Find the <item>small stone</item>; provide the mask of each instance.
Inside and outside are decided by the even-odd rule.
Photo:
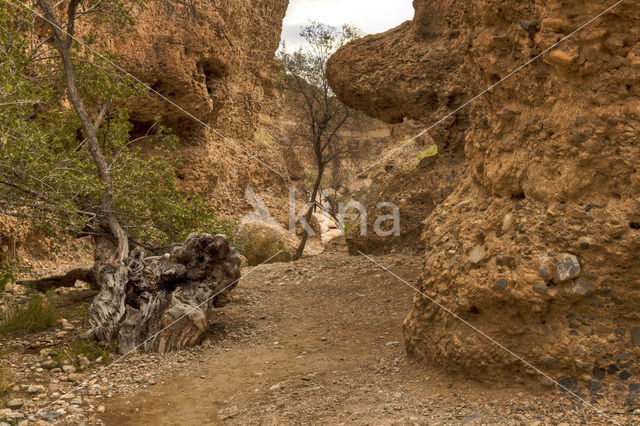
[[[601,380],[605,378],[607,374],[607,372],[605,369],[597,367],[594,367],[592,373],[594,378]]]
[[[561,253],[558,257],[558,261],[555,272],[554,279],[557,283],[562,283],[576,278],[580,275],[581,269],[578,259],[575,255],[568,253]]]
[[[80,397],[76,397],[78,398],[75,398],[70,401],[69,402],[70,405],[74,405],[78,406],[82,405],[82,399]]]
[[[71,365],[66,365],[62,366],[62,371],[67,374],[76,373],[77,370],[75,366]]]
[[[536,293],[542,294],[546,294],[548,291],[548,287],[546,283],[544,282],[536,282],[538,283],[534,284],[533,289]]]
[[[29,394],[40,394],[45,392],[45,387],[42,385],[23,385],[23,391]]]
[[[640,346],[640,327],[635,327],[631,329],[631,341],[634,346]]]
[[[105,413],[106,409],[107,408],[103,405],[101,405],[97,407],[96,411],[99,413]]]
[[[629,385],[629,392],[634,395],[640,393],[640,383],[633,383]]]
[[[505,234],[509,232],[513,229],[514,223],[514,215],[511,213],[509,213],[504,216],[502,227],[502,231],[504,235]]]
[[[513,257],[511,256],[506,255],[502,254],[500,254],[496,256],[496,264],[499,266],[506,266],[512,269],[515,265],[515,261]]]
[[[616,364],[610,364],[607,369],[607,373],[610,375],[616,374],[620,369]]]
[[[504,279],[500,279],[496,281],[496,286],[502,289],[506,289],[507,287],[507,281]]]
[[[281,390],[285,388],[285,386],[280,383],[274,385],[269,388],[269,391],[274,391]]]
[[[13,410],[17,410],[21,408],[24,404],[24,400],[20,399],[13,399],[9,401],[8,401],[6,405],[7,407]]]
[[[59,418],[62,415],[57,411],[49,411],[45,412],[39,412],[37,416],[46,421],[52,422]]]
[[[91,362],[87,356],[83,354],[81,354],[77,356],[78,362],[79,365],[84,369],[90,366],[91,364]]]
[[[619,376],[622,381],[625,381],[631,377],[631,373],[627,370],[622,370]]]
[[[543,387],[550,388],[554,386],[555,384],[555,382],[551,379],[545,376],[543,376],[542,378],[541,376],[540,383],[541,383]]]
[[[54,368],[56,365],[55,361],[51,360],[47,360],[43,362],[42,361],[41,366],[42,368],[50,370]]]
[[[539,268],[539,272],[541,277],[544,281],[551,281],[553,278],[554,260],[548,257],[543,259]]]
[[[589,385],[591,389],[592,390],[596,392],[602,390],[602,385],[598,382],[594,380],[589,380]]]
[[[581,276],[575,280],[573,286],[569,290],[570,293],[579,296],[585,296],[592,290],[591,280],[586,277]]]
[[[537,20],[523,20],[519,22],[520,26],[526,31],[530,33],[534,33],[538,31],[540,24],[541,23]]]
[[[565,66],[570,64],[574,62],[578,57],[578,55],[573,53],[558,49],[556,49],[549,54],[549,58],[550,62],[559,65]]]
[[[566,22],[559,18],[546,18],[542,20],[542,29],[545,30],[558,31],[562,32],[567,26]]]

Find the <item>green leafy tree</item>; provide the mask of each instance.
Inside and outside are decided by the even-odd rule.
[[[292,92],[299,105],[296,132],[302,150],[310,151],[316,167],[315,179],[304,220],[308,224],[317,206],[317,199],[324,175],[330,164],[337,162],[346,157],[355,155],[354,149],[338,133],[356,122],[358,116],[337,99],[330,87],[326,75],[326,64],[331,55],[343,45],[362,36],[362,31],[352,26],[346,25],[338,28],[315,22],[311,23],[303,28],[300,34],[304,41],[303,45],[296,51],[292,53],[287,52],[284,45],[278,55],[284,66],[286,87]],[[305,226],[299,247],[294,255],[294,261],[302,256],[309,235],[307,226]]]
[[[101,30],[122,33],[133,24],[130,2],[118,0],[67,0],[53,5],[47,0],[36,0],[37,11],[45,20],[10,0],[0,0],[0,103],[0,213],[28,220],[41,232],[55,237],[92,235],[96,239],[102,238],[114,242],[110,258],[101,260],[118,263],[128,256],[130,245],[140,245],[150,249],[183,239],[191,232],[202,231],[232,233],[231,225],[219,220],[201,196],[179,192],[175,171],[181,165],[174,159],[177,138],[158,121],[146,135],[133,139],[131,135],[133,126],[129,118],[129,99],[146,93],[146,89],[127,76],[117,72],[108,62],[75,40],[80,38],[86,45],[98,47],[107,59],[115,61],[114,55],[104,49],[93,29],[99,25]],[[151,140],[155,150],[141,152],[141,139]],[[83,29],[81,35],[75,31],[81,20]]]

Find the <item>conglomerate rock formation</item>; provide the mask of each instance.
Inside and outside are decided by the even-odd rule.
[[[279,94],[274,86],[274,78],[277,74],[274,54],[278,48],[283,21],[289,0],[228,0],[222,1],[200,0],[196,2],[153,0],[134,10],[135,26],[116,38],[112,37],[105,42],[123,67],[156,91],[199,119],[215,131],[206,128],[166,101],[153,94],[132,101],[131,117],[136,127],[134,131],[144,135],[158,115],[181,137],[180,156],[185,166],[180,175],[185,189],[194,190],[204,195],[221,211],[230,213],[246,207],[243,196],[246,186],[277,189],[278,195],[287,184],[288,174],[282,154],[276,145],[259,136],[263,133],[274,139],[279,136],[278,116],[281,108]],[[246,154],[243,149],[273,168],[275,172]],[[233,141],[224,140],[221,135]]]
[[[424,244],[426,249],[420,290],[536,366],[574,387],[576,379],[590,380],[591,390],[597,394],[605,384],[628,387],[633,400],[640,379],[640,186],[638,129],[640,124],[640,12],[635,2],[624,2],[486,94],[432,131],[437,133],[461,121],[468,171],[456,189],[428,218]],[[480,93],[606,9],[614,2],[586,1],[497,1],[470,2],[415,0],[416,19],[388,32],[359,40],[338,51],[330,61],[328,72],[333,89],[344,102],[382,119],[394,122],[406,117],[430,123]],[[466,371],[501,372],[495,366],[532,372],[507,352],[421,296],[415,296],[414,307],[404,324],[408,352]]]

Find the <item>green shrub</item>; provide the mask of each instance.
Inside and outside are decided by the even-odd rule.
[[[6,376],[4,372],[0,369],[0,407],[4,406],[8,399],[9,399],[12,387],[12,384]],[[0,422],[4,421],[0,416]]]
[[[59,315],[57,311],[55,302],[52,295],[48,295],[45,297],[38,295],[33,295],[26,307],[15,307],[7,312],[5,318],[0,324],[0,333],[14,333],[19,332],[30,333],[47,329],[53,326],[59,320]]]
[[[5,292],[7,284],[16,282],[15,269],[12,265],[7,263],[7,258],[4,253],[0,253],[0,293]]]
[[[247,258],[248,266],[254,266],[259,265],[274,256],[268,263],[281,262],[288,262],[292,260],[292,256],[285,244],[275,231],[271,232],[264,230],[260,230],[251,233],[249,236],[245,237],[245,241],[243,245],[243,255]],[[278,252],[282,252],[276,256],[275,256]]]
[[[66,363],[73,363],[76,367],[80,367],[78,360],[78,355],[85,355],[90,361],[94,361],[101,357],[104,365],[108,365],[110,362],[110,354],[116,349],[112,347],[103,347],[94,341],[85,341],[79,340],[72,343],[69,347],[65,349],[52,360],[57,363],[57,366],[61,366]]]

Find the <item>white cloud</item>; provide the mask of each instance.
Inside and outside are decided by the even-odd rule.
[[[301,27],[311,21],[316,21],[330,25],[339,26],[345,23],[356,25],[362,29],[368,34],[383,32],[413,18],[414,12],[411,0],[291,0],[284,23],[282,38],[287,42],[288,49],[295,49],[299,44],[300,40],[298,35]]]

